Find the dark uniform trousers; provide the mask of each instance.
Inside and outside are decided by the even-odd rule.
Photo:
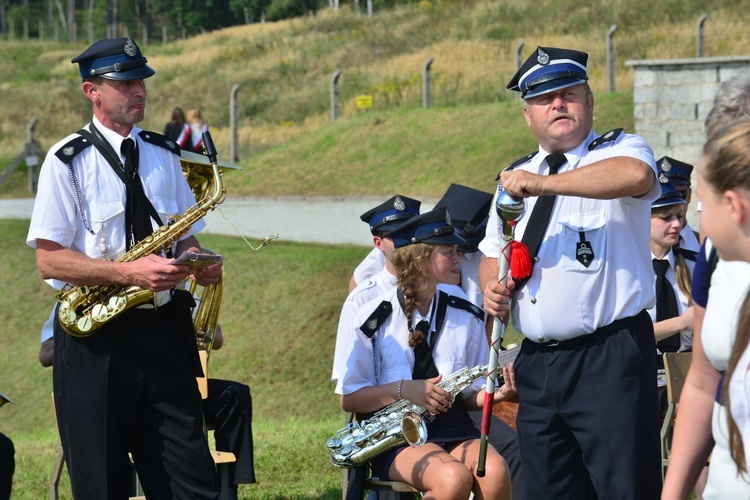
[[[12,440],[0,432],[0,500],[9,500],[12,489],[12,480],[15,468],[15,449]]]
[[[230,464],[228,474],[230,484],[250,484],[255,482],[252,428],[252,402],[250,390],[247,385],[234,381],[214,379],[208,378],[208,397],[204,402],[206,423],[209,427],[214,429],[214,436],[217,450],[233,452],[237,462]]]
[[[652,322],[645,312],[602,328],[583,341],[566,343],[558,347],[548,347],[525,339],[515,365],[517,388],[521,403],[517,419],[526,499],[627,499],[638,500],[659,499],[661,490],[660,452],[656,365],[656,350]]]
[[[80,338],[67,335],[56,322],[53,380],[58,426],[75,499],[128,499],[131,483],[128,451],[132,454],[145,495],[151,500],[174,499],[216,499],[219,493],[215,467],[203,429],[203,407],[195,376],[200,371],[188,303],[184,293],[177,291],[170,303],[157,309],[132,309],[103,326],[91,336]]]

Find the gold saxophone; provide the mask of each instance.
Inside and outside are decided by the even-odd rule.
[[[75,286],[68,284],[55,295],[59,302],[58,318],[62,328],[72,336],[81,337],[89,336],[106,323],[129,309],[153,300],[155,292],[135,286],[107,285]],[[226,193],[222,173],[217,163],[215,150],[210,135],[206,132],[203,137],[211,167],[211,175],[210,192],[180,216],[170,216],[166,224],[158,228],[151,234],[132,247],[116,262],[131,262],[148,255],[160,253],[169,248],[199,220],[217,205],[224,201]],[[181,162],[185,171],[186,164],[191,162]],[[197,166],[205,168],[200,162]]]
[[[197,378],[199,389],[204,399],[208,396],[207,379],[207,364],[216,334],[219,313],[223,291],[224,269],[222,266],[222,273],[217,283],[203,287],[199,298],[200,302],[194,315],[194,330],[204,376]],[[193,281],[190,286],[190,293],[195,295],[198,285]],[[203,252],[212,253],[203,248]]]

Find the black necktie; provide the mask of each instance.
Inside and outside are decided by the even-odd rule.
[[[669,269],[669,261],[655,258],[653,261],[653,267],[656,274],[655,290],[656,294],[656,321],[658,322],[678,316],[678,311],[677,302],[673,287],[666,277],[667,270]],[[662,352],[675,352],[679,350],[680,344],[680,335],[678,333],[656,343],[658,348]]]
[[[555,195],[543,195],[538,198],[531,214],[522,238],[522,242],[526,245],[533,260],[537,256],[552,213],[556,197]],[[561,166],[567,162],[564,154],[550,154],[545,158],[549,167],[549,175],[555,175]],[[515,289],[520,289],[527,280],[519,280]]]
[[[123,141],[121,147],[121,151],[125,158],[125,175],[132,187],[132,193],[130,188],[127,189],[126,220],[127,248],[131,249],[132,243],[136,243],[152,233],[152,227],[148,210],[147,204],[143,203],[139,203],[139,199],[145,196],[138,173],[139,157],[135,149],[135,144],[133,140],[128,138]]]
[[[433,378],[439,374],[434,362],[431,352],[431,347],[427,342],[427,337],[429,333],[429,323],[425,320],[421,320],[414,329],[424,334],[424,339],[414,347],[415,363],[413,373],[413,380]]]

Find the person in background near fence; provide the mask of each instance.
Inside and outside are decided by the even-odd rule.
[[[480,377],[455,397],[438,385],[441,379],[463,368],[486,364],[489,354],[484,325],[484,313],[470,302],[437,290],[440,283],[457,284],[460,278],[457,244],[464,242],[454,231],[443,208],[410,218],[388,234],[394,245],[393,261],[397,274],[398,286],[364,305],[358,312],[356,325],[348,333],[353,339],[345,368],[336,385],[343,410],[360,414],[373,412],[404,399],[422,407],[437,418],[429,424],[427,443],[417,447],[401,445],[375,457],[372,462],[373,475],[407,483],[434,498],[468,498],[471,491],[479,498],[511,498],[510,477],[506,463],[492,447],[488,447],[486,475],[482,478],[476,476],[479,447],[479,433],[466,411],[480,409],[484,401],[484,378]],[[502,368],[505,384],[496,390],[495,402],[516,395],[511,364]]]
[[[684,213],[682,219],[682,229],[680,235],[680,248],[697,253],[700,248],[700,238],[698,233],[692,229],[686,217],[687,211],[692,200],[691,175],[694,166],[670,157],[665,156],[657,161],[657,167],[667,178],[685,202],[683,209]]]
[[[205,227],[205,221],[198,219],[162,254],[139,255],[138,244],[166,222],[168,216],[184,213],[196,203],[179,163],[179,148],[165,137],[136,127],[144,118],[147,93],[145,79],[155,74],[131,37],[99,40],[70,62],[79,65],[83,92],[92,104],[93,120],[84,128],[53,145],[40,171],[39,186],[26,243],[36,250],[36,264],[41,277],[59,289],[66,285],[136,286],[154,292],[153,301],[125,311],[83,338],[70,335],[55,321],[53,383],[58,426],[74,498],[121,498],[131,485],[128,467],[130,451],[147,498],[215,499],[219,492],[215,466],[203,428],[203,406],[195,377],[202,375],[191,315],[192,297],[187,291],[176,288],[189,276],[202,286],[218,282],[222,272],[220,263],[199,270],[169,262],[186,251],[201,251],[195,234]],[[117,261],[131,249],[131,260]]]
[[[722,383],[722,374],[728,367],[742,301],[750,289],[750,263],[738,261],[729,262],[719,257],[710,237],[706,237],[697,258],[693,278],[692,292],[694,307],[693,356],[680,399],[680,417],[676,421],[669,465],[665,479],[662,499],[667,500],[680,500],[688,497],[693,488],[706,499],[750,498],[750,479],[738,474],[730,453],[726,408],[716,396]],[[724,82],[720,85],[714,100],[714,104],[705,121],[706,134],[709,141],[723,129],[737,122],[750,119],[750,76],[738,76]],[[710,465],[704,491],[700,475],[710,456]],[[714,222],[701,212],[701,232]],[[699,182],[698,189],[699,200],[701,190]]]
[[[191,133],[191,127],[187,122],[182,108],[176,107],[172,110],[171,121],[165,125],[164,134],[168,139],[172,140],[178,144],[182,150],[192,150]]]
[[[615,130],[598,137],[593,130],[594,98],[587,83],[587,54],[576,50],[538,47],[513,76],[507,88],[522,93],[524,118],[539,142],[539,150],[501,171],[499,188],[518,199],[526,198],[531,211],[516,225],[516,237],[528,246],[535,265],[527,282],[508,281],[504,287],[497,276],[501,245],[497,230],[497,215],[491,211],[485,239],[479,244],[484,256],[480,269],[480,281],[483,285],[485,308],[492,316],[510,319],[515,329],[525,337],[515,363],[519,400],[518,427],[526,498],[578,499],[583,498],[658,499],[661,483],[656,351],[652,322],[646,311],[656,300],[650,283],[653,275],[649,249],[649,223],[651,203],[660,193],[652,149],[642,138]]]
[[[208,130],[208,126],[204,123],[201,110],[197,107],[188,108],[187,115],[187,120],[191,130],[191,147],[192,151],[201,154],[203,153],[203,141],[202,134]]]

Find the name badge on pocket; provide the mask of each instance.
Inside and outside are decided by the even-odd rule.
[[[584,267],[588,268],[595,256],[591,246],[590,242],[586,241],[585,237],[585,233],[583,231],[579,231],[580,241],[576,245],[576,260],[581,263]]]

